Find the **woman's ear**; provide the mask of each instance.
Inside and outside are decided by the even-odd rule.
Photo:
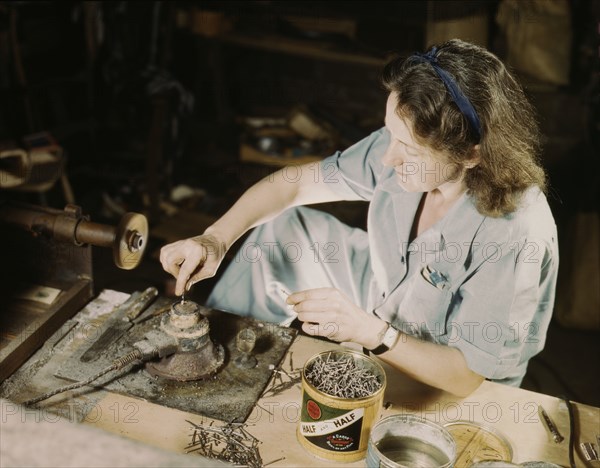
[[[465,168],[470,169],[471,169],[479,164],[481,159],[480,152],[480,146],[481,145],[477,144],[472,149],[470,157],[464,163]]]

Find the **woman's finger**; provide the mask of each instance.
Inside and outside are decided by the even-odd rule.
[[[339,325],[334,322],[326,322],[322,323],[316,322],[304,322],[302,325],[302,330],[309,335],[314,336],[321,336],[326,337],[334,340],[339,331]]]
[[[171,249],[172,245],[169,245],[162,248],[160,254],[160,261],[163,269],[175,277],[179,274],[179,270],[180,266],[184,259],[183,255],[179,254],[177,250],[172,248]]]
[[[332,302],[327,300],[321,299],[307,299],[309,300],[302,301],[295,304],[293,308],[297,313],[304,312],[326,312],[331,310],[336,306]]]
[[[296,304],[307,300],[324,299],[330,298],[334,294],[338,293],[338,290],[334,288],[328,287],[326,288],[318,288],[301,291],[292,293],[288,296],[287,301],[290,304]]]
[[[199,268],[201,269],[206,259],[204,248],[200,251],[196,251],[189,255],[186,258],[181,265],[179,273],[176,277],[177,278],[175,290],[175,295],[180,295],[184,294],[190,278]]]
[[[328,314],[326,314],[319,312],[298,312],[298,320],[305,322],[311,322],[320,323],[329,320]]]
[[[193,284],[205,279],[213,277],[216,273],[218,266],[212,262],[206,261],[202,263],[201,267],[194,272],[189,278],[186,284],[186,290],[189,290]]]

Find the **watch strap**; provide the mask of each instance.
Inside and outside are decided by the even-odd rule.
[[[389,324],[387,328],[383,335],[381,344],[373,349],[369,351],[376,355],[380,355],[387,351],[394,346],[397,341],[399,334],[398,330],[397,330]],[[389,338],[390,333],[394,333],[393,334],[392,342]]]
[[[370,353],[377,355],[383,354],[383,353],[388,351],[390,348],[386,345],[382,343],[382,344],[371,350],[370,349]]]

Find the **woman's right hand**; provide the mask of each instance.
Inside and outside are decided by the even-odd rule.
[[[176,279],[175,295],[180,296],[195,283],[203,279],[214,276],[227,250],[224,243],[219,241],[216,237],[209,233],[175,242],[163,246],[160,253],[160,261],[164,270],[173,275]]]

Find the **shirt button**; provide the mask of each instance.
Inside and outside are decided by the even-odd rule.
[[[384,297],[385,299],[386,294],[384,291],[382,294],[383,299]]]

